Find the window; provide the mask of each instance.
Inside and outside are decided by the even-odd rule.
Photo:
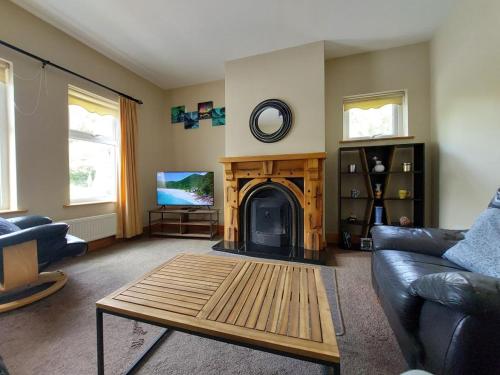
[[[15,142],[13,100],[12,65],[4,60],[0,60],[0,210],[13,210],[17,209],[16,171],[15,162]]]
[[[400,136],[408,136],[407,118],[406,91],[397,91],[391,92],[348,97],[344,98],[343,107],[344,119],[343,140],[370,139]]]
[[[70,203],[77,203],[107,201],[116,201],[118,171],[117,167],[119,107],[117,103],[72,86],[70,86],[68,92],[69,124],[69,157]]]

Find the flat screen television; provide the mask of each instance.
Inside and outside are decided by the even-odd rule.
[[[189,171],[177,171],[175,172],[163,171],[157,173],[157,204],[160,206],[214,206],[214,172],[202,171],[193,172]]]

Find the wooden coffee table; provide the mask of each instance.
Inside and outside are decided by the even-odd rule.
[[[104,374],[103,313],[110,314],[166,328],[164,332],[154,341],[130,367],[128,372],[135,371],[148,356],[174,330],[238,345],[321,364],[333,369],[335,374],[340,373],[340,356],[328,302],[319,267],[285,262],[268,262],[216,256],[181,254],[168,261],[139,279],[123,287],[96,303],[97,323],[97,350],[98,374]]]

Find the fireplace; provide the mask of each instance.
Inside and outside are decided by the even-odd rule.
[[[240,218],[241,228],[243,228],[243,242],[246,251],[266,253],[270,255],[277,255],[295,257],[303,243],[303,236],[300,235],[303,229],[302,218],[302,210],[294,195],[288,188],[273,182],[264,182],[252,188],[247,195],[241,205]]]
[[[224,157],[219,160],[224,166],[224,240],[214,246],[214,250],[229,251],[247,255],[279,258],[290,260],[321,262],[323,258],[325,245],[323,230],[323,169],[326,153],[313,153],[311,154],[297,154],[239,157]]]

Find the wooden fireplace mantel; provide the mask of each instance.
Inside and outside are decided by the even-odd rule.
[[[287,160],[294,160],[317,159],[326,159],[326,152],[320,152],[318,153],[312,153],[290,154],[264,155],[246,156],[238,156],[230,157],[232,156],[218,158],[220,163],[233,162],[263,161],[270,160],[276,161]]]
[[[231,243],[236,243],[240,240],[239,207],[245,196],[253,187],[265,182],[270,181],[286,186],[295,196],[302,207],[304,212],[304,246],[305,250],[319,251],[324,248],[323,213],[324,160],[326,159],[326,152],[316,153],[265,155],[229,157],[220,157],[219,162],[223,164],[224,170],[224,240]],[[303,190],[296,185],[291,179],[303,179]],[[240,183],[243,178],[245,183]]]

